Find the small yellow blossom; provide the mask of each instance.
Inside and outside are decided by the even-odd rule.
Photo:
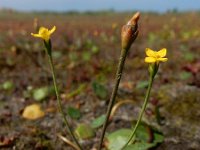
[[[146,48],[146,53],[147,57],[145,58],[145,62],[148,63],[154,63],[165,62],[169,59],[167,58],[163,58],[166,56],[167,50],[168,49],[164,48],[158,51],[154,51],[148,48]]]
[[[32,36],[44,39],[47,43],[48,42],[52,33],[56,30],[56,26],[55,26],[50,30],[44,27],[40,27],[39,32],[40,33],[36,34],[31,33]]]

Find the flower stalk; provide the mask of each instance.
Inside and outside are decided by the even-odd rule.
[[[154,73],[151,73],[149,81],[149,83],[147,91],[143,105],[140,113],[135,126],[132,132],[130,137],[129,138],[128,142],[123,146],[122,150],[131,142],[135,134],[142,119],[142,117],[144,113],[149,99],[152,86],[153,82],[155,76]]]
[[[54,66],[52,56],[52,46],[50,36],[56,29],[55,25],[51,30],[45,29],[47,28],[42,27],[39,29],[39,33],[37,34],[32,34],[34,33],[30,34],[35,37],[42,38],[44,42],[45,50],[46,53],[48,57],[48,61],[50,66],[51,71],[53,80],[53,83],[57,99],[57,103],[59,111],[60,112],[62,116],[68,132],[76,144],[79,149],[82,150],[84,150],[83,149],[76,138],[72,130],[72,127],[71,129],[68,121],[62,108],[61,99],[60,97],[58,88],[57,83]]]
[[[44,42],[45,48],[46,46],[46,51],[48,58],[49,64],[51,69],[53,81],[55,91],[57,99],[57,103],[59,110],[59,111],[62,115],[64,122],[66,126],[67,130],[74,141],[79,148],[81,150],[82,150],[82,149],[78,141],[73,133],[72,129],[71,129],[68,121],[66,117],[65,116],[64,112],[62,108],[61,100],[58,89],[56,78],[55,71],[53,63],[53,60],[51,54],[51,46],[50,42],[51,44],[50,39],[48,44],[45,40]]]
[[[101,150],[105,134],[108,124],[110,116],[113,106],[115,102],[115,100],[117,93],[119,85],[121,79],[124,66],[126,58],[128,51],[133,43],[137,37],[138,33],[138,25],[139,15],[141,15],[137,12],[129,21],[127,24],[122,27],[122,31],[121,35],[122,41],[122,49],[121,53],[117,70],[114,87],[111,95],[107,110],[106,117],[103,127],[103,129],[101,134],[100,141],[99,145],[98,150]]]
[[[150,75],[148,88],[146,93],[143,105],[138,118],[135,126],[128,141],[127,142],[122,148],[122,150],[127,146],[128,146],[130,142],[131,142],[134,137],[139,125],[141,121],[147,105],[148,103],[151,91],[151,90],[156,73],[157,74],[159,67],[159,62],[164,62],[168,60],[168,58],[164,58],[166,55],[167,51],[168,50],[164,48],[157,52],[152,50],[148,48],[147,47],[146,52],[147,57],[145,58],[145,62],[148,63],[149,63],[149,73]]]

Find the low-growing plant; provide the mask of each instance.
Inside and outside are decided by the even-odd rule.
[[[147,124],[141,123],[142,117],[145,111],[150,95],[154,79],[158,71],[161,62],[167,61],[167,58],[165,58],[167,51],[166,47],[158,51],[154,51],[149,48],[146,48],[146,55],[145,62],[149,64],[149,75],[150,73],[149,81],[144,84],[148,86],[143,105],[138,118],[133,129],[122,129],[107,135],[108,143],[109,141],[107,148],[111,150],[136,150],[140,147],[141,150],[145,150],[154,147],[158,143],[162,142],[163,138],[162,134],[153,129]],[[116,104],[116,107],[112,108],[115,104],[115,100],[122,75],[125,62],[128,52],[131,46],[137,37],[139,32],[138,22],[140,15],[138,12],[128,21],[128,23],[122,27],[121,38],[121,53],[120,57],[114,86],[108,106],[106,115],[103,115],[99,117],[92,122],[91,126],[84,124],[80,125],[78,129],[75,132],[77,135],[85,138],[90,137],[95,135],[93,129],[101,127],[103,124],[98,150],[101,150],[102,148],[107,127],[111,117],[116,110],[122,104]],[[53,61],[52,56],[52,44],[50,39],[51,35],[56,29],[55,25],[51,30],[43,27],[40,28],[38,34],[31,34],[32,36],[37,37],[43,39],[44,44],[46,53],[48,57],[50,67],[52,75],[54,88],[57,98],[58,108],[64,120],[64,122],[67,128],[67,131],[71,136],[76,145],[73,145],[73,143],[69,142],[71,146],[77,149],[83,150],[84,149],[79,142],[74,133],[64,112],[62,107],[60,95],[58,89]],[[97,95],[103,98],[108,94],[106,90],[102,95],[103,86],[94,82],[93,87]],[[79,111],[69,106],[68,110],[68,114],[70,117],[79,118],[81,114]],[[83,131],[87,131],[88,135],[86,136]],[[123,103],[130,103],[130,101],[126,101],[128,102]],[[101,87],[101,90],[98,88]],[[115,109],[115,111],[111,110]]]
[[[67,130],[71,136],[78,147],[78,148],[82,150],[82,148],[75,136],[73,132],[71,127],[70,126],[69,122],[65,115],[62,107],[61,100],[58,89],[56,77],[53,61],[52,56],[52,45],[50,37],[52,33],[56,30],[56,29],[55,25],[51,30],[46,29],[48,28],[40,27],[39,32],[38,34],[32,34],[34,33],[30,34],[35,37],[37,37],[43,39],[44,44],[45,48],[45,51],[48,57],[48,59],[51,70],[53,81],[55,91],[57,98],[58,108],[60,112],[61,113],[64,120],[64,122],[67,128]]]

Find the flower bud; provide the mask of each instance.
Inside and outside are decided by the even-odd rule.
[[[121,35],[122,49],[128,50],[129,49],[131,45],[137,37],[138,33],[138,22],[140,14],[139,12],[138,12],[134,14],[132,18],[128,21],[128,23],[122,27]]]

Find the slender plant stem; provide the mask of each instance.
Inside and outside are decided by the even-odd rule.
[[[106,112],[106,117],[103,127],[102,133],[100,138],[100,142],[99,145],[98,150],[101,150],[103,142],[104,136],[105,136],[105,132],[107,127],[111,112],[113,106],[115,102],[115,100],[117,93],[119,85],[121,78],[124,65],[127,53],[128,50],[125,50],[125,49],[121,51],[121,54],[119,62],[117,71],[116,76],[115,83],[111,96],[108,106],[107,113]]]
[[[58,89],[57,84],[56,78],[55,71],[52,58],[51,55],[47,54],[48,55],[48,59],[52,74],[53,82],[54,86],[57,99],[58,106],[60,113],[61,113],[64,120],[64,122],[66,126],[69,133],[78,147],[79,147],[80,150],[83,150],[81,146],[73,133],[72,129],[71,129],[68,121],[66,117],[62,108],[61,100]]]
[[[154,76],[153,78],[151,74],[149,81],[149,83],[147,91],[143,105],[141,110],[136,124],[134,128],[128,141],[122,148],[122,150],[130,143],[133,138],[140,123],[142,119],[142,117],[144,113],[149,99],[152,86],[154,78]]]

